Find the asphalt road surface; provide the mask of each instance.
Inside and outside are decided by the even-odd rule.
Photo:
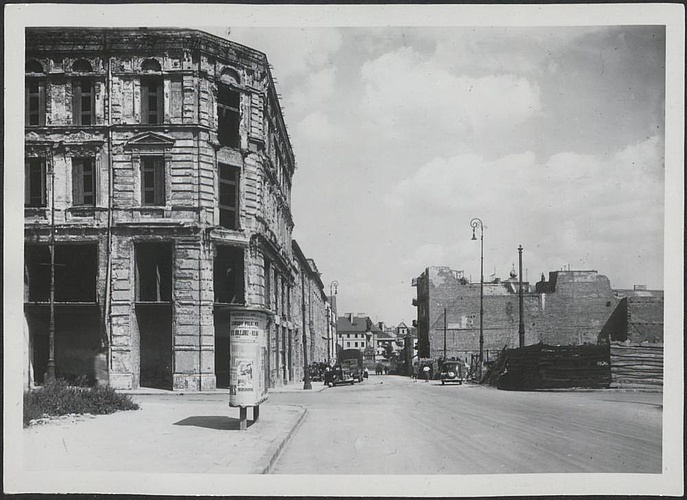
[[[661,473],[662,394],[613,391],[512,392],[471,385],[442,385],[437,381],[415,383],[407,377],[390,376],[372,376],[361,384],[328,388],[320,392],[270,394],[270,401],[279,404],[299,404],[309,409],[301,426],[286,446],[272,471],[276,474],[477,474],[530,473]]]

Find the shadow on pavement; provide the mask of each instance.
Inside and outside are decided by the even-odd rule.
[[[173,425],[186,426],[193,426],[213,429],[218,430],[239,430],[239,419],[225,416],[193,416],[184,419],[173,424]],[[248,427],[252,426],[254,422],[248,419],[247,424]]]

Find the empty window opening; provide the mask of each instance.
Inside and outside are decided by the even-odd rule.
[[[25,206],[30,207],[46,207],[46,163],[44,158],[28,158],[25,164]]]
[[[218,163],[219,177],[219,210],[220,226],[229,229],[238,229],[239,225],[238,209],[239,207],[239,183],[240,169],[224,164]]]
[[[137,302],[170,302],[172,286],[172,246],[168,243],[136,243],[136,298]]]
[[[227,303],[240,304],[244,303],[244,251],[240,248],[225,246],[217,246],[214,263],[214,291],[215,295],[214,299],[216,303]]]
[[[218,101],[217,105],[218,123],[218,140],[221,145],[234,148],[238,148],[240,144],[239,132],[240,114],[240,93],[232,89],[226,85],[219,84],[218,89]]]
[[[97,253],[97,244],[57,244],[55,248],[55,302],[62,303],[93,303],[97,301],[96,285],[98,272]],[[50,302],[50,247],[46,245],[25,245],[25,279],[26,297],[28,302]]]
[[[25,87],[25,124],[27,125],[34,126],[45,125],[45,82],[39,79],[31,78],[26,80]]]
[[[157,77],[146,77],[141,79],[141,121],[145,124],[161,124],[163,115],[163,83],[161,78]]]
[[[142,205],[148,205],[160,206],[165,204],[165,169],[164,158],[160,156],[141,157],[141,172],[142,180],[141,184],[142,190]]]
[[[142,62],[141,67],[142,71],[147,72],[159,72],[161,71],[161,67],[160,63],[156,60],[154,59],[147,59]]]
[[[77,125],[92,125],[94,122],[94,84],[92,80],[88,79],[80,79],[73,82],[73,123]]]
[[[72,72],[84,73],[88,73],[93,71],[92,66],[90,62],[84,59],[79,59],[73,63],[72,68]]]
[[[95,206],[96,198],[96,175],[93,158],[72,158],[73,202],[74,206]]]

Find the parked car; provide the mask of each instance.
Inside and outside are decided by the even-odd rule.
[[[345,368],[340,365],[336,365],[330,370],[325,373],[324,380],[324,384],[330,387],[337,385],[344,384],[348,384],[353,385],[355,381],[353,377],[350,372]]]
[[[446,382],[456,382],[462,384],[464,376],[463,373],[463,364],[458,361],[447,361],[443,363],[440,374],[441,382],[443,386]]]

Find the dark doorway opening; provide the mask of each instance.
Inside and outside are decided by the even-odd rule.
[[[171,304],[152,304],[140,303],[135,306],[140,336],[140,386],[172,390],[173,385],[172,346],[172,323]]]
[[[214,357],[215,355],[215,366],[216,384],[217,388],[229,388],[230,359],[230,344],[229,340],[230,318],[230,312],[226,307],[216,306],[214,310],[215,348]]]
[[[172,245],[168,243],[136,243],[136,312],[140,341],[140,386],[166,389],[173,389],[173,356],[172,293]]]

